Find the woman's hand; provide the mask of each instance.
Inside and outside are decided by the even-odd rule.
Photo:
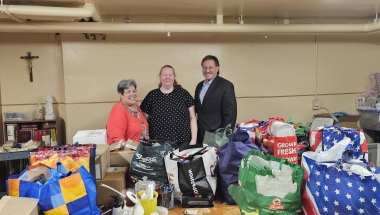
[[[196,140],[194,139],[192,139],[189,143],[189,145],[195,145],[196,144]]]

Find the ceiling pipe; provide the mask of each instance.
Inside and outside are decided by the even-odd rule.
[[[223,20],[223,15],[216,15],[216,24],[222,25],[223,23],[224,25]]]
[[[3,0],[1,0],[1,3],[0,10],[3,15],[3,13],[5,14],[11,19],[17,22],[22,23],[25,21],[20,19],[19,18],[14,16],[8,12],[4,10],[3,5]]]
[[[21,23],[25,22],[25,21],[17,17],[16,17],[8,12],[3,10],[1,7],[1,13],[2,13],[6,14],[9,18],[19,23]]]
[[[89,17],[91,17],[93,21],[97,22],[101,22],[103,21],[100,16],[94,5],[95,4],[87,3],[86,3],[83,8],[86,9],[93,11],[92,15]]]
[[[152,24],[118,23],[91,22],[63,22],[59,23],[53,22],[29,22],[24,24],[6,23],[0,22],[0,32],[8,32],[21,33],[25,32],[34,33],[95,33],[159,33],[164,32],[166,35],[165,24],[163,23]]]
[[[202,24],[166,24],[166,30],[171,32],[184,33],[241,33],[264,34],[312,34],[347,33],[366,33],[366,25],[354,24],[355,25],[348,24],[344,24],[334,25],[322,24],[318,25],[298,24],[287,25],[261,24],[247,24],[243,25],[231,24],[218,25]],[[380,24],[376,28],[380,30]]]
[[[380,31],[380,22],[368,24],[291,24],[287,25],[271,24],[246,24],[242,25],[232,24],[176,24],[154,23],[131,23],[125,24],[125,23],[83,22],[30,22],[18,24],[12,23],[6,23],[0,22],[0,32],[8,32],[21,33],[25,32],[34,33],[84,33],[88,32],[95,33],[164,33],[170,32],[173,33],[233,33],[256,34],[286,35],[297,34],[311,34],[315,35],[322,34],[343,34],[347,33],[358,34],[375,33]]]
[[[91,19],[97,22],[101,22],[102,20],[99,15],[94,5],[90,3],[87,3],[81,8],[54,7],[38,6],[33,6],[11,5],[2,5],[2,11],[24,19],[43,20],[48,20],[61,19],[59,18],[66,19],[74,19],[72,20],[84,18],[88,21],[90,17]]]

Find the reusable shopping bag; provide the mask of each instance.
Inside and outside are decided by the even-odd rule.
[[[230,185],[228,189],[231,195],[241,210],[242,214],[258,214],[262,215],[277,214],[284,214],[288,215],[299,214],[301,211],[301,188],[304,172],[303,168],[299,165],[293,164],[284,159],[273,156],[266,156],[257,151],[249,151],[242,160],[239,170],[239,186],[234,185]]]
[[[321,214],[322,215],[335,214],[356,215],[360,214],[367,215],[380,214],[380,168],[368,166],[366,160],[354,158],[354,152],[355,148],[350,147],[357,141],[346,137],[327,150],[319,152],[304,152],[302,158],[302,164],[305,169],[305,185],[302,195],[303,212],[307,215]]]
[[[192,146],[188,146],[182,147],[171,152],[165,156],[165,162],[166,170],[168,175],[169,183],[174,185],[174,197],[180,201],[181,199],[182,207],[212,207],[217,184],[217,179],[216,172],[218,157],[216,153],[216,148],[205,145],[203,148],[196,145]]]
[[[257,145],[253,144],[248,133],[244,132],[236,132],[229,135],[229,142],[220,148],[218,150],[217,155],[219,156],[218,169],[218,189],[220,189],[225,200],[229,204],[236,204],[232,197],[228,192],[228,186],[231,184],[238,185],[238,176],[239,168],[241,161],[246,154],[251,150],[261,151],[260,150]]]
[[[224,128],[220,128],[213,132],[206,131],[204,136],[203,143],[204,144],[205,144],[212,147],[219,148],[228,142],[228,134],[229,136],[232,132],[231,125],[229,124]]]
[[[297,137],[295,136],[278,137],[274,136],[268,136],[268,141],[264,143],[264,144],[267,148],[270,154],[272,154],[277,157],[286,159],[290,162],[296,164],[298,163],[298,152]]]
[[[266,130],[266,126],[267,126],[269,122],[267,121],[263,121],[252,119],[252,120],[245,122],[236,124],[236,132],[244,132],[248,133],[250,137],[252,142],[259,146],[261,145],[262,137],[262,133]]]
[[[60,163],[69,171],[76,172],[82,165],[90,172],[93,177],[96,177],[95,168],[96,148],[96,144],[80,144],[76,143],[74,144],[69,144],[62,146],[51,148],[46,148],[40,149],[36,152],[30,152],[30,163],[32,166],[40,163],[48,166],[52,168],[56,168],[56,164]]]
[[[89,172],[82,166],[74,173],[66,171],[62,165],[58,163],[55,169],[39,164],[35,166],[27,167],[21,174],[10,176],[7,182],[7,191],[10,196],[26,197],[39,199],[40,211],[47,215],[65,214],[76,215],[99,215],[100,211],[96,205],[96,184],[95,180]]]
[[[144,179],[154,181],[158,185],[164,184],[168,182],[164,159],[164,156],[169,152],[176,148],[177,143],[168,139],[164,138],[158,138],[154,140],[141,141],[136,150],[133,156],[129,170],[129,174],[134,182],[137,182]]]
[[[326,126],[319,130],[310,130],[310,151],[316,151],[316,152],[328,150],[345,137],[350,138],[353,142],[348,147],[353,149],[355,159],[356,158],[360,158],[363,154],[368,152],[368,148],[366,140],[364,135],[363,130],[359,129],[349,128],[343,128],[337,125],[330,126]]]

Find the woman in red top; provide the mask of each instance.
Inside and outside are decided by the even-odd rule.
[[[136,102],[137,98],[137,86],[134,80],[129,79],[120,81],[117,86],[117,91],[120,97],[120,101],[115,104],[112,109],[106,126],[107,134],[107,141],[109,145],[118,144],[123,144],[130,139],[134,141],[138,141],[142,139],[149,139],[149,133],[148,124],[139,106]]]

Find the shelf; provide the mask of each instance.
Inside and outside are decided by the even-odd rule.
[[[31,123],[38,123],[51,122],[55,122],[56,120],[57,119],[51,120],[41,120],[35,119],[37,120],[23,121],[4,121],[5,124],[16,124]]]
[[[380,111],[374,110],[363,110],[357,109],[358,112],[363,112],[376,113],[380,113]]]
[[[4,144],[8,139],[7,125],[19,125],[18,128],[25,125],[32,124],[36,124],[37,126],[37,130],[55,129],[57,142],[57,146],[65,145],[66,143],[65,130],[65,123],[63,119],[59,117],[55,118],[57,119],[51,120],[41,120],[35,119],[35,120],[15,121],[4,121],[3,124],[3,133],[4,137],[3,138]],[[46,123],[50,124],[54,127],[55,125],[55,128],[43,128],[43,127]],[[15,137],[17,136],[15,132]],[[29,129],[24,129],[27,130]]]
[[[30,152],[28,149],[27,151],[23,151],[9,152],[0,153],[0,161],[16,160],[21,159],[28,159],[30,154],[29,152]]]

